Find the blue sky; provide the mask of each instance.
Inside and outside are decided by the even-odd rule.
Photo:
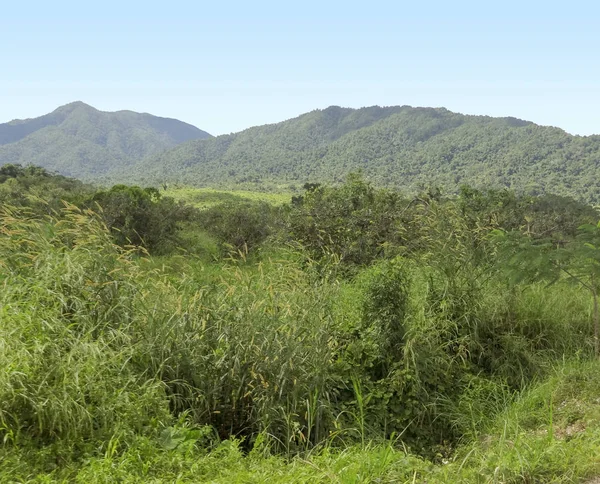
[[[73,100],[81,100],[103,110],[130,109],[184,120],[214,134],[232,133],[254,125],[276,122],[328,105],[356,106],[385,105],[443,106],[458,112],[499,116],[509,115],[560,127],[574,134],[600,134],[600,4],[594,2],[484,1],[359,2],[346,1],[260,2],[106,1],[90,3],[57,0],[53,2],[2,2],[0,9],[0,43],[3,47],[0,74],[0,121],[38,116]]]

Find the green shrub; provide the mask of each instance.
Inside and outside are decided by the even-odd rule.
[[[264,242],[270,235],[274,233],[278,209],[265,202],[256,202],[245,201],[224,203],[210,207],[201,211],[198,217],[198,222],[201,228],[217,239],[220,243],[223,253],[247,253],[254,250]]]
[[[179,227],[179,223],[192,217],[193,209],[185,204],[176,202],[171,198],[161,196],[159,191],[153,188],[142,188],[135,186],[115,185],[110,190],[96,192],[86,205],[93,209],[100,207],[103,220],[109,228],[119,246],[135,245],[143,247],[153,253],[169,252],[178,245],[177,231]]]

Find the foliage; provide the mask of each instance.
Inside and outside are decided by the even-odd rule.
[[[185,141],[210,137],[207,133],[180,121],[126,111],[112,113],[102,112],[79,101],[58,108],[54,112],[38,118],[14,121],[0,125],[0,165],[17,163],[38,165],[65,175],[96,182],[109,172],[119,171],[144,157],[175,146]]]
[[[27,213],[4,208],[1,215],[0,258],[2,292],[0,317],[2,321],[0,358],[2,365],[0,376],[0,430],[5,446],[31,446],[67,456],[93,449],[95,444],[107,445],[111,438],[145,432],[161,423],[170,421],[163,386],[149,375],[136,371],[130,363],[136,352],[128,333],[136,292],[144,287],[134,283],[137,271],[128,254],[116,248],[100,220],[95,216],[70,207],[64,210],[60,222],[50,217],[28,217]]]
[[[169,186],[162,194],[186,203],[200,209],[210,208],[216,205],[227,203],[260,202],[265,202],[276,206],[280,206],[290,202],[292,196],[288,193],[272,192],[274,193],[242,190],[218,190],[211,188],[198,188],[178,186]]]
[[[223,251],[227,253],[247,252],[254,249],[266,240],[275,231],[277,209],[265,202],[253,202],[248,201],[240,203],[223,203],[200,211],[197,217],[197,223],[210,234],[220,241]]]
[[[377,333],[368,337],[379,342],[380,354],[383,359],[394,359],[394,355],[401,353],[406,333],[405,319],[408,311],[409,281],[401,260],[394,260],[381,263],[374,267],[364,275],[365,295],[361,310],[362,327],[364,331]]]
[[[0,207],[0,459],[0,480],[126,482],[178,481],[249,482],[272,480],[363,482],[513,482],[591,477],[598,468],[594,458],[598,446],[597,369],[591,340],[593,301],[577,284],[549,285],[536,276],[514,281],[505,273],[514,260],[540,254],[539,275],[586,278],[596,270],[598,225],[586,225],[579,233],[572,225],[595,217],[595,212],[567,199],[526,197],[506,191],[463,189],[458,197],[446,198],[434,187],[408,200],[353,175],[341,186],[310,185],[290,205],[275,207],[254,202],[215,204],[200,211],[183,207],[154,189],[122,186],[87,194],[79,208],[67,202],[52,209],[42,198],[33,203],[28,190],[64,181],[31,168],[4,168],[5,184],[30,183],[22,205]],[[164,248],[181,229],[240,249],[253,251],[253,257],[206,257],[190,251],[177,255]],[[148,256],[126,240],[135,237],[161,256]],[[499,235],[519,243],[498,246]]]
[[[291,191],[307,182],[340,183],[351,173],[362,169],[368,179],[378,186],[402,190],[415,195],[423,186],[437,185],[454,194],[465,184],[478,188],[507,188],[536,196],[544,194],[573,197],[589,203],[599,203],[596,164],[600,149],[599,136],[572,136],[557,128],[540,126],[518,119],[460,115],[444,109],[376,106],[355,110],[333,106],[323,110],[317,110],[278,124],[256,127],[234,134],[214,137],[185,123],[131,112],[103,113],[81,103],[72,103],[43,117],[0,124],[0,164],[32,163],[89,181],[107,183],[134,183],[144,186],[164,186],[174,183],[207,187],[238,187],[263,190],[282,190],[285,186]]]
[[[402,243],[399,237],[399,225],[402,221],[403,209],[409,202],[402,199],[399,194],[375,188],[358,174],[351,174],[341,187],[309,186],[302,198],[297,198],[289,218],[289,230],[291,238],[310,250],[315,258],[332,255],[346,265],[364,265],[386,255],[386,248]]]
[[[598,175],[596,165],[600,148],[600,136],[581,137],[570,135],[557,128],[540,126],[513,118],[497,118],[461,115],[442,108],[412,108],[408,106],[380,107],[375,106],[356,110],[333,106],[323,110],[317,110],[278,124],[250,128],[242,132],[204,140],[187,142],[170,150],[140,161],[131,171],[132,181],[148,185],[166,180],[197,186],[261,189],[276,186],[300,186],[306,182],[341,183],[350,172],[363,170],[367,179],[378,186],[399,189],[411,194],[419,193],[422,186],[437,185],[454,194],[464,184],[478,188],[506,188],[533,195],[552,194],[572,197],[590,203],[598,203]]]
[[[8,204],[13,205],[26,206],[41,211],[56,210],[62,207],[62,201],[65,200],[71,203],[80,203],[94,191],[92,187],[84,184],[80,181],[51,173],[41,167],[31,166],[24,167],[20,165],[8,164],[0,167],[0,205]]]
[[[176,234],[179,222],[191,218],[192,214],[191,208],[179,203],[168,197],[162,197],[159,191],[153,188],[142,188],[135,186],[116,185],[107,191],[97,191],[86,205],[93,207],[97,204],[101,209],[102,216],[106,224],[110,228],[117,243],[122,246],[129,245],[142,246],[153,252],[168,250],[172,246],[177,243]]]
[[[70,178],[50,173],[42,167],[13,165],[0,166],[0,206],[5,205],[28,207],[38,214],[59,214],[65,202],[84,208],[101,211],[104,222],[111,231],[116,242],[121,246],[130,245],[140,246],[156,254],[170,252],[184,243],[178,235],[185,222],[190,222],[195,218],[196,210],[182,202],[177,202],[172,198],[162,196],[161,192],[154,188],[142,188],[135,186],[116,185],[108,190],[99,189]]]
[[[593,302],[594,344],[596,357],[600,356],[600,313],[598,295],[600,288],[600,222],[596,224],[586,224],[579,227],[579,233],[573,239],[556,243],[546,240],[534,240],[519,233],[507,233],[497,230],[494,235],[500,246],[508,263],[507,268],[518,280],[531,279],[547,280],[551,284],[561,280],[575,284],[590,293]]]

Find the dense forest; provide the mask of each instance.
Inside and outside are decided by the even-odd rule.
[[[0,173],[0,482],[579,482],[600,474],[599,332],[600,230],[598,210],[571,198],[462,185],[456,193],[433,188],[404,193],[370,183],[361,173],[351,173],[338,184],[308,183],[284,204],[272,204],[236,195],[200,208],[168,196],[169,190],[123,185],[102,189],[32,166],[4,165]]]
[[[214,137],[186,123],[128,111],[105,113],[79,102],[70,104],[39,118],[0,124],[0,164],[32,164],[89,182],[109,185],[123,183],[157,187],[166,183],[200,187],[241,188],[250,190],[300,192],[305,183],[341,184],[349,173],[360,171],[376,185],[414,195],[430,187],[441,187],[448,193],[458,193],[463,184],[479,189],[507,188],[524,195],[556,194],[593,204],[600,203],[600,136],[573,136],[558,128],[541,126],[514,118],[461,115],[442,108],[414,108],[409,106],[371,107],[352,109],[333,106],[323,110],[317,110],[280,123],[250,128],[242,132]]]
[[[81,102],[76,102],[60,107],[51,113],[34,119],[16,120],[0,125],[0,164],[31,164],[89,181],[97,180],[105,174],[130,165],[142,158],[165,150],[185,141],[210,137],[209,134],[181,121],[127,111],[103,112]]]
[[[599,201],[600,136],[583,137],[570,135],[560,129],[540,126],[513,118],[496,118],[457,114],[444,109],[400,107],[375,107],[355,110],[335,107],[315,111],[281,123],[251,128],[242,132],[204,140],[184,143],[168,151],[140,161],[135,168],[121,172],[115,180],[127,179],[146,184],[174,181],[195,186],[244,186],[251,189],[277,189],[302,186],[306,182],[341,183],[350,172],[362,170],[368,178],[379,186],[398,189],[414,194],[429,186],[440,186],[455,193],[465,184],[478,188],[511,188],[521,193],[534,194],[552,193],[594,203]]]

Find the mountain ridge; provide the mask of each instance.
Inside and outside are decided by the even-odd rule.
[[[572,136],[560,128],[540,125],[514,117],[496,117],[455,113],[443,107],[373,106],[358,109],[335,106],[314,110],[291,119],[214,137],[186,123],[127,110],[105,113],[78,101],[61,107],[42,117],[0,124],[0,165],[7,163],[37,164],[66,175],[93,182],[150,185],[169,183],[226,188],[273,189],[294,189],[307,182],[339,183],[351,172],[361,170],[376,185],[415,192],[433,184],[453,193],[463,184],[479,187],[509,188],[534,194],[547,193],[570,196],[587,202],[600,204],[600,135]]]
[[[113,112],[101,111],[79,100],[57,108],[48,114],[35,118],[13,120],[0,125],[0,165],[9,163],[34,164],[68,175],[91,181],[114,170],[129,166],[139,159],[175,146],[185,141],[210,137],[208,133],[182,121],[125,110]]]
[[[186,142],[172,149],[141,160],[122,175],[138,183],[149,184],[168,181],[201,186],[245,186],[249,188],[274,188],[312,182],[339,182],[351,171],[362,170],[369,179],[380,185],[414,192],[428,185],[437,185],[454,192],[462,183],[480,187],[503,187],[534,193],[554,193],[594,202],[600,201],[600,135],[584,136],[571,135],[560,128],[544,126],[513,117],[496,117],[458,114],[443,108],[428,108],[405,106],[378,107],[374,106],[358,109],[331,106],[325,109],[315,110],[283,122],[249,128],[240,132],[204,140]]]

